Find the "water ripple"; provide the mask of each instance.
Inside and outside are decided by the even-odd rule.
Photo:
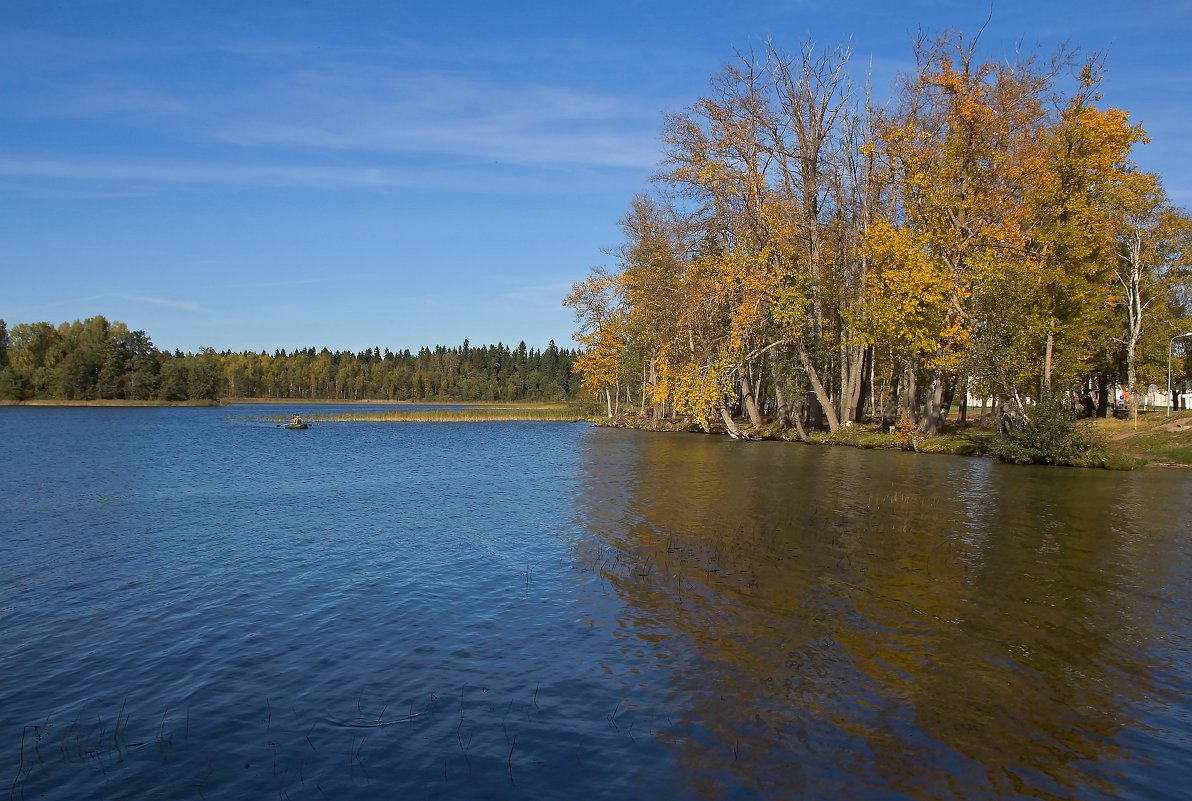
[[[1189,516],[1189,479],[1177,474],[1120,475],[1010,468],[984,461],[640,434],[561,424],[327,424],[297,434],[254,423],[242,409],[78,410],[0,409],[0,430],[11,465],[0,485],[0,763],[15,798],[453,797],[734,798],[1170,797],[1192,777],[1191,559],[1170,523]]]

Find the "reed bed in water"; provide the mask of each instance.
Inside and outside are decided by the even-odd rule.
[[[593,413],[584,407],[554,404],[527,406],[474,406],[459,408],[313,413],[304,416],[304,420],[311,423],[334,422],[488,422],[515,421],[574,422],[588,420]],[[284,423],[289,418],[275,418]]]

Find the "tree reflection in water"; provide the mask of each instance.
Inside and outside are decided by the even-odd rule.
[[[1190,518],[1189,477],[1172,471],[1126,474],[1007,466],[984,460],[610,431],[591,438],[580,519],[588,534],[576,543],[581,561],[605,578],[626,605],[620,630],[627,647],[643,649],[671,689],[658,703],[670,710],[669,724],[652,735],[670,749],[693,794],[707,799],[752,792],[764,797],[1113,797],[1134,792],[1160,798],[1192,780],[1188,742],[1190,566],[1186,539],[1171,522]]]

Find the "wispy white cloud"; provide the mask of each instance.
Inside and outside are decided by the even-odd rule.
[[[335,282],[343,279],[342,275],[336,277],[263,281],[229,283],[221,285],[221,289],[279,289],[297,287],[307,287]]]
[[[35,66],[20,81],[0,81],[16,91],[7,113],[24,119],[97,121],[138,135],[121,141],[155,143],[152,149],[214,150],[232,147],[251,157],[281,151],[308,165],[349,153],[416,161],[432,156],[448,156],[475,164],[499,162],[532,167],[574,166],[652,168],[658,160],[657,133],[661,121],[660,100],[647,89],[649,79],[621,85],[614,79],[597,90],[572,76],[553,74],[544,66],[604,59],[603,75],[637,59],[566,41],[486,42],[482,49],[452,52],[415,42],[394,42],[388,47],[326,47],[315,50],[298,42],[275,40],[195,43],[190,53],[178,42],[145,52],[143,43],[125,46],[23,32],[1,36],[19,42],[27,35],[43,49],[63,54],[64,67],[30,54]],[[195,63],[211,63],[218,68],[196,72]]]
[[[10,180],[0,183],[0,193],[10,199],[21,198],[34,198],[76,202],[125,200],[144,197],[148,192],[144,189],[137,190],[119,187],[72,184],[49,186],[36,173],[22,172],[11,172],[9,176],[23,176],[28,180]],[[0,174],[5,174],[1,169]]]
[[[196,184],[277,187],[357,188],[452,187],[484,191],[486,182],[476,182],[476,170],[467,171],[457,165],[422,164],[417,166],[325,166],[297,163],[273,164],[218,161],[142,160],[99,160],[32,158],[0,158],[0,175],[12,178],[106,182],[125,186],[124,197],[137,194],[126,189],[131,184]]]
[[[500,295],[503,305],[509,303],[555,308],[559,307],[571,288],[571,284],[564,282],[549,282],[549,283],[519,286],[506,291]]]
[[[43,118],[73,119],[106,117],[126,121],[139,121],[144,118],[167,117],[189,117],[193,110],[189,102],[168,91],[138,82],[93,76],[82,80],[74,80],[57,84],[49,83],[40,84],[37,94],[26,103],[28,112]]]
[[[201,303],[195,301],[134,294],[106,292],[82,297],[58,298],[53,300],[30,303],[25,307],[19,308],[15,316],[33,320],[52,310],[62,308],[85,309],[93,307],[108,308],[111,301],[116,300],[148,306],[205,314],[206,310]],[[93,313],[108,313],[97,311]]]
[[[72,34],[49,29],[0,23],[0,68],[8,75],[40,76],[64,73],[82,68],[87,69],[145,56],[150,51],[144,44],[119,41],[113,38]]]
[[[194,301],[139,295],[116,294],[114,297],[133,302],[174,309],[196,312],[203,312],[205,308],[199,303]]]
[[[334,68],[290,74],[247,90],[227,112],[210,118],[226,120],[211,131],[212,135],[245,147],[275,147],[422,154],[448,154],[478,161],[505,161],[523,165],[582,165],[652,167],[658,159],[656,135],[660,115],[654,106],[648,112],[620,97],[540,82],[500,83],[475,75],[446,71]]]

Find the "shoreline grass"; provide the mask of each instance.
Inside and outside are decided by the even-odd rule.
[[[309,423],[365,422],[391,423],[412,422],[589,422],[595,425],[651,431],[701,432],[694,423],[679,421],[654,421],[636,414],[606,419],[595,406],[557,402],[354,401],[227,398],[217,401],[93,400],[0,400],[0,407],[61,407],[207,407],[237,404],[349,405],[362,407],[360,411],[338,412],[312,412],[303,417]],[[1096,446],[1081,466],[1131,470],[1140,467],[1192,467],[1192,411],[1178,411],[1167,417],[1165,410],[1142,412],[1136,422],[1123,419],[1097,419],[1081,421],[1094,438]],[[965,426],[950,424],[942,435],[927,435],[890,432],[874,424],[857,425],[834,433],[809,431],[807,444],[846,446],[867,449],[907,449],[919,452],[988,457],[988,441],[994,431],[973,422]],[[798,441],[797,432],[769,424],[754,430],[745,422],[740,427],[752,439]],[[272,423],[289,422],[289,414],[249,418]],[[369,405],[417,407],[367,411]],[[724,434],[723,426],[716,425],[713,434]]]
[[[1192,411],[1175,412],[1169,417],[1161,410],[1142,413],[1137,421],[1118,419],[1096,419],[1079,421],[1078,425],[1088,431],[1091,440],[1089,453],[1079,462],[1078,467],[1129,470],[1144,467],[1192,468]],[[835,432],[809,431],[805,444],[843,446],[865,449],[899,450],[992,458],[988,446],[994,430],[973,422],[963,426],[950,423],[941,434],[929,435],[903,431],[890,431],[872,423],[855,425]],[[600,417],[591,420],[595,425],[662,432],[701,432],[694,423],[678,421],[655,421],[638,415],[623,415],[612,419]],[[799,442],[797,431],[768,424],[755,429],[747,423],[738,423],[747,438]],[[713,435],[725,435],[723,425],[713,425]]]
[[[450,406],[469,405],[467,406],[500,405],[509,406],[511,402],[485,401],[426,400],[348,399],[306,398],[281,398],[230,396],[220,399],[225,404],[250,405],[281,405],[290,404],[302,406],[340,406],[344,405],[365,407],[372,406],[427,406],[431,405]]]
[[[1141,413],[1136,421],[1121,419],[1097,419],[1089,422],[1092,432],[1111,450],[1121,454],[1126,458],[1138,460],[1157,466],[1192,467],[1192,412],[1187,411],[1173,412],[1169,417],[1164,410]]]

